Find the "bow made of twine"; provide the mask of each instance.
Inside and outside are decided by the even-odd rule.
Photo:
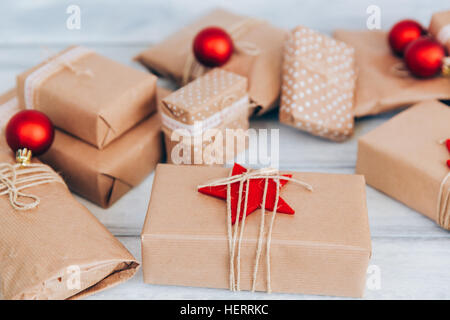
[[[440,185],[437,202],[437,214],[438,224],[445,229],[450,229],[450,215],[446,214],[448,206],[450,202],[450,188],[446,188],[447,181],[450,181],[450,171],[443,179]],[[444,144],[447,139],[445,139],[438,141],[439,144]]]
[[[267,292],[271,294],[271,278],[270,251],[272,236],[272,232],[279,200],[280,180],[286,180],[299,185],[310,191],[313,191],[313,187],[307,183],[296,179],[280,175],[278,170],[270,168],[265,168],[256,170],[248,170],[247,172],[237,175],[230,175],[229,177],[218,179],[203,185],[198,186],[198,188],[221,186],[227,186],[227,229],[229,248],[230,263],[229,284],[231,291],[240,291],[240,263],[241,247],[244,231],[246,219],[245,211],[242,217],[242,222],[239,230],[243,189],[244,184],[246,183],[246,189],[244,201],[244,211],[247,207],[249,188],[249,181],[252,179],[264,179],[265,182],[261,207],[261,219],[253,272],[252,285],[252,292],[256,291],[256,282],[259,266],[260,257],[262,252],[265,223],[265,206],[269,179],[274,179],[276,183],[276,195],[269,226],[266,243]],[[237,207],[236,219],[233,231],[232,222],[231,197],[231,185],[234,183],[239,183],[239,195]],[[235,259],[237,264],[236,268],[237,274],[235,274]]]
[[[40,198],[36,195],[24,193],[22,190],[33,187],[49,183],[64,183],[61,177],[54,172],[50,167],[42,164],[30,164],[26,166],[22,166],[18,164],[0,163],[0,196],[8,195],[11,206],[17,210],[27,210],[32,209],[38,206],[40,202]],[[29,201],[20,201],[20,198],[25,198]]]
[[[234,24],[230,27],[227,30],[233,40],[234,48],[237,52],[246,54],[251,56],[255,56],[259,55],[261,51],[254,43],[247,41],[240,41],[238,40],[241,36],[247,32],[254,26],[263,23],[260,20],[252,18],[248,18],[240,21]],[[192,50],[189,50],[183,70],[182,81],[183,85],[187,84],[191,78],[196,78],[204,74],[208,70],[209,69],[197,62],[193,53]]]

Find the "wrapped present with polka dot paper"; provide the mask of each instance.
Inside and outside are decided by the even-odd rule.
[[[282,81],[282,91],[280,107],[280,121],[284,123],[318,136],[337,141],[342,141],[352,135],[354,126],[353,106],[354,102],[354,91],[356,77],[354,59],[354,50],[351,46],[305,27],[299,26],[290,33],[285,45]]]
[[[167,154],[167,162],[177,164],[188,164],[221,165],[231,160],[246,149],[248,142],[247,130],[249,126],[250,101],[247,89],[247,78],[218,68],[212,70],[164,98],[159,110],[161,117]]]

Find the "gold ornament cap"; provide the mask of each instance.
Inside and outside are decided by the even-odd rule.
[[[450,77],[450,57],[445,57],[442,61],[442,72],[443,76]]]
[[[16,162],[18,163],[22,166],[26,166],[30,164],[31,162],[32,155],[32,151],[26,148],[22,148],[22,149],[17,150],[16,155]]]

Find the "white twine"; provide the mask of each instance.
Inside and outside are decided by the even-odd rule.
[[[22,166],[18,164],[0,163],[0,196],[8,195],[11,206],[17,210],[27,210],[32,209],[38,206],[40,202],[40,198],[35,195],[22,192],[25,189],[49,183],[64,183],[61,177],[54,172],[50,167],[42,164],[30,164],[26,166]],[[19,198],[26,198],[31,201],[22,202]]]
[[[246,218],[248,200],[249,184],[250,180],[255,179],[264,179],[265,183],[261,208],[261,221],[255,260],[255,265],[253,270],[252,291],[256,290],[256,282],[259,265],[260,256],[262,251],[262,246],[264,231],[265,208],[269,179],[276,180],[276,195],[267,238],[266,262],[267,270],[267,293],[271,292],[270,248],[272,236],[272,232],[279,200],[280,180],[287,180],[299,185],[310,191],[313,191],[312,186],[302,181],[285,176],[279,174],[278,170],[270,168],[263,168],[265,169],[251,170],[238,175],[231,175],[226,178],[221,178],[197,187],[201,188],[219,186],[227,186],[227,225],[230,261],[229,279],[231,291],[240,291],[240,258],[241,248]],[[239,194],[236,217],[234,228],[234,232],[232,231],[231,188],[231,184],[239,182]],[[239,229],[243,188],[243,184],[246,184],[246,189],[241,227],[237,244],[237,257],[236,254],[236,241]],[[237,266],[237,276],[235,273],[234,260],[236,260]]]

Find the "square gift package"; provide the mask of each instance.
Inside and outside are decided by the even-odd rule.
[[[365,176],[367,184],[381,191],[423,214],[437,223],[444,229],[450,229],[450,180],[449,176],[450,170],[446,163],[450,156],[450,151],[444,142],[450,138],[450,107],[439,102],[430,100],[422,102],[402,112],[359,139],[356,172]]]
[[[439,76],[427,79],[422,79],[411,76],[406,76],[398,73],[397,68],[403,65],[402,59],[394,55],[389,47],[387,37],[388,33],[383,31],[359,31],[335,30],[334,37],[338,40],[355,47],[357,75],[355,94],[354,113],[356,117],[360,117],[370,115],[375,115],[384,112],[403,107],[408,107],[423,100],[434,99],[450,99],[450,78]]]
[[[153,72],[159,75],[171,78],[181,84],[184,77],[190,79],[195,78],[190,72],[196,68],[189,68],[189,63],[192,52],[192,43],[195,36],[203,28],[213,26],[221,27],[229,33],[235,45],[235,50],[231,58],[222,68],[246,77],[249,83],[249,93],[251,101],[257,106],[256,112],[263,113],[275,107],[279,99],[281,84],[281,68],[283,48],[286,35],[286,31],[274,26],[263,20],[238,15],[222,9],[216,9],[201,17],[199,19],[170,36],[163,41],[140,53],[135,59],[140,62]],[[242,44],[250,45],[256,49],[257,54],[249,54],[239,48]],[[197,62],[194,66],[199,67]]]
[[[147,117],[156,110],[155,92],[156,88],[156,77],[147,73],[119,63],[102,56],[87,48],[77,46],[70,47],[40,64],[17,76],[17,93],[20,105],[28,109],[35,109],[43,112],[51,119],[55,126],[101,149],[105,147],[128,130]]]
[[[356,75],[354,61],[354,49],[346,44],[302,26],[298,26],[289,33],[284,52],[282,89],[279,116],[281,122],[318,136],[337,141],[342,141],[352,135],[354,126],[353,104]]]
[[[232,159],[238,154],[246,149],[248,140],[246,131],[249,126],[249,98],[247,90],[247,79],[231,72],[216,68],[212,70],[162,99],[160,110],[168,163],[180,164],[224,164],[228,159]]]
[[[280,189],[280,200],[278,208],[289,206],[296,214],[277,213],[271,234],[270,281],[273,292],[314,294],[361,297],[365,288],[366,271],[371,253],[371,244],[367,213],[364,177],[357,175],[349,175],[291,172],[292,178],[306,182],[312,186],[312,192],[290,181]],[[231,169],[217,167],[195,166],[178,166],[160,163],[157,168],[147,215],[141,236],[144,280],[148,284],[191,286],[230,289],[230,243],[227,234],[227,201],[197,192],[198,186],[217,179],[228,178]],[[246,216],[240,255],[240,290],[251,290],[261,219],[261,209]],[[266,253],[267,241],[266,237],[262,243],[262,251],[255,289],[260,292],[268,290]],[[265,222],[264,229],[267,235],[270,222]],[[271,221],[268,213],[265,220]],[[239,269],[236,264],[235,276]]]
[[[75,200],[62,180],[23,188],[17,201],[31,203],[25,198],[33,196],[40,201],[33,209],[22,210],[14,209],[8,194],[0,195],[0,217],[2,222],[0,226],[0,296],[4,299],[77,299],[100,291],[128,280],[137,272],[139,264],[123,245],[82,205]],[[4,180],[11,172],[15,159],[5,141],[5,137],[0,133],[0,172],[3,176],[0,185],[0,190],[5,190]],[[16,167],[17,177],[22,178],[21,169]],[[32,164],[39,165],[39,161],[35,159]],[[57,178],[57,174],[50,170],[51,174]]]
[[[155,113],[135,126],[105,148],[101,150],[58,129],[55,130],[55,139],[50,149],[39,158],[44,162],[60,173],[71,190],[81,196],[105,208],[109,207],[140,182],[153,171],[157,163],[163,159],[163,145],[159,115]],[[0,97],[0,114],[6,119],[5,124],[11,116],[22,109],[14,97],[14,89]],[[167,94],[166,90],[158,88],[160,94]],[[6,101],[3,105],[2,100]]]

